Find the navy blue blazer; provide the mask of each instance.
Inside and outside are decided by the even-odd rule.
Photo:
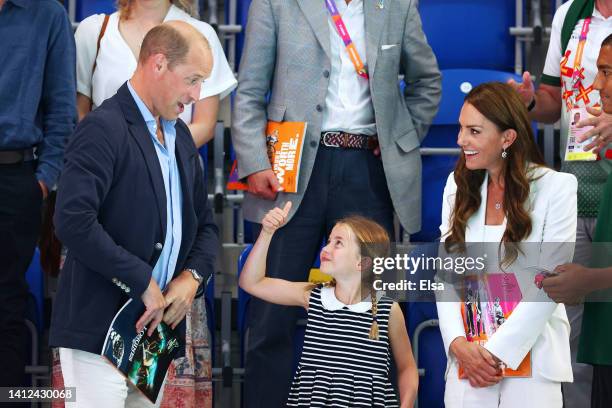
[[[153,268],[160,255],[166,232],[166,199],[161,169],[154,145],[144,120],[125,83],[117,93],[83,119],[66,147],[63,172],[60,179],[54,220],[57,235],[67,249],[67,256],[61,273],[53,311],[50,332],[50,346],[72,348],[100,354],[109,325],[118,309],[131,297],[139,301],[149,284]],[[207,203],[206,184],[197,151],[187,126],[179,119],[176,123],[176,153],[183,196],[182,223],[182,240],[174,277],[187,268],[194,268],[206,280],[212,274],[218,247],[218,231]],[[183,320],[181,327],[183,334],[185,325]]]

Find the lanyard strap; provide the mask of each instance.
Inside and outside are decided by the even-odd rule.
[[[584,20],[575,57],[572,78],[572,87],[575,89],[579,88],[579,84],[581,83],[581,64],[584,50],[591,20],[591,17],[588,17]]]
[[[353,64],[358,75],[363,78],[368,79],[368,74],[365,66],[362,61],[341,17],[337,8],[333,0],[325,0],[326,6],[336,27],[338,33],[344,43],[350,59]]]

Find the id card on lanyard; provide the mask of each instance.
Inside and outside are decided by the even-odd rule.
[[[335,4],[334,0],[325,0],[326,6],[336,27],[337,32],[343,41],[349,57],[355,68],[355,70],[359,76],[365,79],[369,78],[366,67],[363,63],[343,21]]]
[[[565,161],[593,161],[597,159],[597,155],[590,151],[584,151],[583,147],[590,143],[588,140],[581,143],[577,142],[576,138],[593,127],[583,128],[577,128],[576,123],[581,119],[585,119],[590,116],[584,107],[579,109],[576,96],[584,89],[582,82],[584,77],[583,73],[582,62],[584,50],[591,20],[591,17],[586,17],[583,23],[574,61],[570,88],[570,92],[568,96],[568,107],[571,106],[570,113],[569,137],[565,153]]]

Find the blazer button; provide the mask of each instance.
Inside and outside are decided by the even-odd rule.
[[[323,108],[320,104],[318,104],[316,105],[316,109],[318,112],[322,112]]]
[[[126,294],[127,293],[130,293],[130,288],[129,287],[125,289]]]
[[[112,282],[115,284],[117,284],[118,281],[117,278],[112,278]]]
[[[157,250],[161,250],[163,249],[163,245],[159,242],[155,244],[155,249]]]
[[[324,70],[323,72],[323,76],[326,78],[328,78],[330,76],[330,72],[328,70]]]

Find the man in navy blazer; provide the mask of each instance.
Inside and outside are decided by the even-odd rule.
[[[153,28],[144,38],[136,72],[116,93],[81,122],[66,149],[64,170],[60,180],[55,219],[56,233],[68,250],[61,276],[52,316],[50,345],[59,348],[65,387],[77,387],[77,403],[109,407],[129,405],[128,401],[139,396],[100,354],[109,325],[119,308],[130,298],[144,303],[145,311],[133,329],[139,331],[146,326],[150,335],[162,319],[174,328],[181,324],[198,290],[212,273],[218,244],[218,233],[208,206],[205,182],[197,151],[188,128],[178,117],[185,105],[198,99],[202,80],[209,76],[212,66],[212,55],[205,37],[186,23],[170,22]]]

